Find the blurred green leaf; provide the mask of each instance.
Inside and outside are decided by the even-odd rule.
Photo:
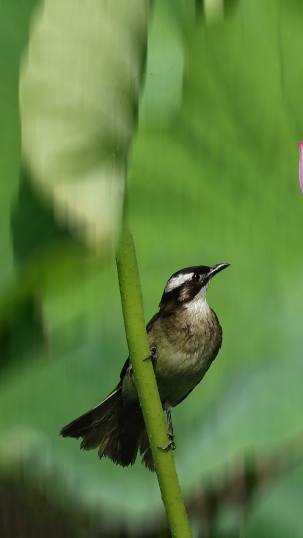
[[[302,500],[303,490],[302,486],[303,480],[303,469],[302,466],[291,473],[268,492],[262,494],[256,500],[250,515],[247,527],[240,535],[244,538],[266,538],[269,536],[276,538],[281,538],[300,537],[303,533],[302,508]]]
[[[70,228],[74,234],[98,250],[107,251],[118,234],[121,219],[126,175],[126,162],[136,120],[139,94],[144,72],[147,32],[148,2],[108,2],[100,0],[94,2],[46,0],[32,21],[28,54],[21,71],[20,90],[22,137],[23,154],[38,192],[54,207],[55,216]]]
[[[144,90],[140,105],[140,119],[141,125],[145,123],[150,127],[151,124],[161,124],[165,127],[179,110],[182,97],[182,92],[184,65],[184,39],[182,31],[182,26],[178,17],[179,11],[176,7],[180,2],[172,2],[168,0],[154,2],[151,22],[149,28],[149,34],[148,41],[150,45],[147,50],[146,81]],[[184,10],[185,4],[182,6]]]
[[[32,352],[38,347],[43,345],[45,332],[41,312],[39,312],[39,303],[38,296],[32,293],[21,295],[21,293],[16,297],[12,298],[11,294],[7,302],[1,305],[0,316],[0,346],[1,352],[0,357],[0,371],[4,370],[16,360],[19,363],[26,356],[28,352]]]
[[[11,228],[12,241],[15,261],[18,263],[20,269],[33,261],[33,258],[41,258],[43,254],[46,255],[47,250],[55,250],[61,244],[73,243],[67,229],[57,223],[51,209],[43,205],[33,188],[27,171],[22,170],[20,176],[20,183],[17,201],[13,205],[12,209]]]

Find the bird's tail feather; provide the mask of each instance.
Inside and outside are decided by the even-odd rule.
[[[149,446],[148,438],[141,409],[138,403],[127,405],[123,405],[121,385],[120,383],[113,392],[102,402],[96,407],[73,421],[62,429],[60,433],[63,437],[82,438],[81,449],[88,450],[98,448],[99,458],[108,457],[115,463],[124,466],[133,465],[139,449],[141,455],[143,454],[142,462],[151,470],[155,470]]]

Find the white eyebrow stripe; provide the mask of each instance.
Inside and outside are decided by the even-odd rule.
[[[181,274],[177,275],[177,276],[170,279],[167,284],[165,288],[165,292],[169,292],[185,283],[187,281],[192,279],[194,273],[192,271],[191,273]]]

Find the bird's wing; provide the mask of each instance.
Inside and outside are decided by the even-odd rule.
[[[160,313],[158,311],[151,319],[148,323],[146,327],[146,329],[147,335],[152,328],[154,323],[158,318]],[[130,362],[129,356],[124,364],[120,374],[120,380],[122,381],[131,363],[130,364]]]
[[[148,323],[146,327],[147,334],[148,333],[149,333],[153,326],[155,322],[159,317],[160,316],[160,312],[157,312],[151,319]]]
[[[130,361],[129,356],[124,364],[120,374],[120,379],[122,382],[124,378],[130,365]]]

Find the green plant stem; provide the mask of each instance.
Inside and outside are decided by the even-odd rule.
[[[144,319],[142,298],[136,257],[133,239],[129,228],[125,227],[122,233],[117,254],[117,265],[121,298],[126,334],[131,362],[133,367],[134,377],[146,426],[162,497],[173,538],[190,538],[192,535],[181,492],[175,468],[173,456],[171,449],[164,451],[158,448],[167,444],[168,439],[166,426],[153,368],[151,360],[144,360],[150,353]]]

